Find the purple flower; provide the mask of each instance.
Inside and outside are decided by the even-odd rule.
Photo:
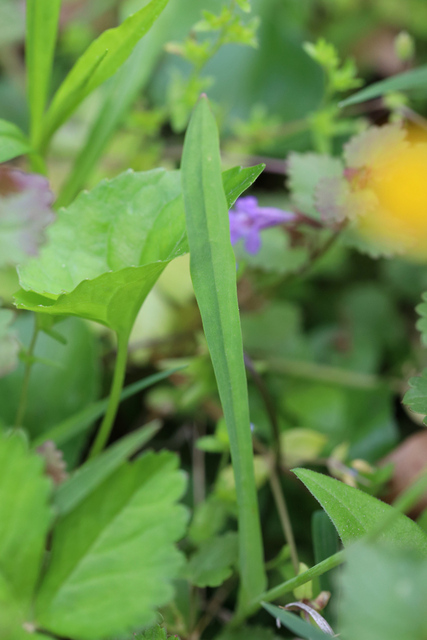
[[[259,207],[257,198],[250,196],[238,198],[235,204],[235,208],[229,211],[231,243],[234,245],[240,240],[244,240],[244,245],[247,252],[255,255],[259,250],[261,246],[261,240],[260,231],[266,228],[294,221],[296,218],[296,214],[271,207]]]

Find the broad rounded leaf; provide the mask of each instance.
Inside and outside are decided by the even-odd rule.
[[[188,577],[192,584],[199,587],[215,587],[220,585],[232,575],[233,566],[236,565],[238,557],[238,538],[236,533],[229,532],[222,536],[213,537],[203,542],[200,547],[192,556],[188,565]]]
[[[167,603],[174,593],[170,581],[175,578],[181,563],[181,556],[172,543],[182,536],[187,516],[186,509],[175,504],[184,491],[185,477],[177,468],[177,458],[168,452],[159,454],[148,453],[132,464],[125,464],[59,522],[54,531],[50,562],[41,585],[36,605],[36,619],[40,627],[54,634],[79,640],[100,640],[120,635],[153,622],[155,608]]]
[[[119,332],[129,332],[142,303],[168,262],[185,251],[185,221],[180,196],[180,180],[178,172],[168,172],[161,169],[141,173],[127,172],[110,181],[102,181],[93,191],[82,193],[69,208],[60,211],[57,222],[49,229],[48,242],[38,259],[31,261],[20,270],[20,284],[27,292],[20,292],[16,298],[18,306],[41,312],[59,315],[75,315],[97,321]]]
[[[293,471],[319,502],[333,522],[345,546],[357,541],[370,531],[374,530],[395,511],[392,507],[373,497],[359,490],[327,476],[316,472],[304,469],[297,469]],[[427,557],[427,536],[417,524],[404,515],[396,513],[396,517],[390,525],[377,539],[393,547],[415,550]]]

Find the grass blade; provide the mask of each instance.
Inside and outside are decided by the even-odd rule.
[[[354,94],[340,103],[339,107],[345,107],[367,101],[381,96],[389,92],[406,91],[427,86],[427,66],[425,65],[420,67],[397,75],[371,85]]]
[[[160,421],[153,421],[140,429],[126,436],[103,452],[95,459],[86,461],[72,476],[67,482],[59,486],[54,496],[54,502],[58,514],[63,516],[73,509],[103,482],[127,459],[134,454],[158,432],[161,426]]]
[[[53,440],[59,447],[72,438],[83,432],[91,426],[93,422],[103,416],[107,409],[109,397],[94,403],[93,403],[77,414],[65,420],[40,436],[32,443],[34,448],[36,448],[48,440]],[[128,386],[122,392],[120,398],[121,401],[133,396],[140,391],[168,377],[174,373],[185,368],[181,366],[151,375]]]
[[[57,34],[61,0],[27,0],[26,9],[26,22],[27,26],[26,39],[27,86],[31,125],[30,126],[32,143],[38,139],[41,133],[42,122],[49,89]]]
[[[202,97],[195,109],[185,139],[182,162],[182,182],[190,255],[191,274],[216,377],[220,396],[229,433],[238,504],[240,573],[241,577],[240,608],[244,609],[248,602],[258,596],[265,587],[265,577],[259,516],[254,476],[252,442],[250,428],[247,387],[236,287],[236,263],[230,240],[227,202],[222,183],[218,134],[216,124],[206,98]]]
[[[27,153],[31,150],[30,144],[23,132],[15,125],[5,120],[0,119],[0,163],[6,162]]]

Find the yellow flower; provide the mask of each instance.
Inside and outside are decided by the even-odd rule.
[[[396,123],[380,127],[373,127],[353,138],[345,147],[345,179],[329,179],[320,186],[318,194],[319,209],[331,213],[331,202],[334,201],[333,216],[337,219],[349,221],[349,227],[376,253],[389,254],[403,254],[417,261],[427,261],[427,133],[416,130],[405,129]]]

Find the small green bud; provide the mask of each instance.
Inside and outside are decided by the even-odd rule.
[[[407,62],[413,59],[415,52],[415,45],[413,37],[406,31],[401,31],[396,37],[394,42],[394,46],[397,57],[403,62]]]
[[[312,581],[310,581],[293,590],[293,594],[297,600],[312,600],[313,596],[313,590]],[[298,575],[300,575],[308,570],[310,568],[305,564],[300,562]]]

